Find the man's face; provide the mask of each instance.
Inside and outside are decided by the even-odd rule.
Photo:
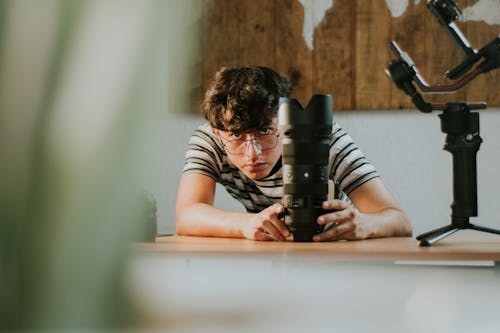
[[[278,161],[281,155],[282,149],[281,144],[281,140],[278,136],[277,117],[274,117],[271,123],[264,128],[254,132],[242,133],[236,133],[214,129],[215,134],[219,136],[223,144],[230,161],[248,177],[255,180],[262,179],[269,175],[271,171]]]

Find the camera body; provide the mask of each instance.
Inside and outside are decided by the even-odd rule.
[[[321,227],[316,221],[318,216],[325,212],[321,207],[323,201],[328,199],[328,183],[329,177],[328,170],[330,137],[332,129],[332,120],[333,100],[331,95],[313,95],[305,110],[296,99],[280,98],[278,116],[279,129],[282,140],[283,183],[284,191],[282,202],[285,208],[284,221],[293,235],[295,241],[312,241],[313,236],[321,231]]]

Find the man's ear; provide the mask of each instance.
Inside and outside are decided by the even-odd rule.
[[[221,135],[221,130],[214,127],[211,127],[212,130],[215,135],[218,139],[218,140],[222,142]]]

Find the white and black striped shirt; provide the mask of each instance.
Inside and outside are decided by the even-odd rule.
[[[248,212],[258,212],[281,200],[283,193],[282,169],[281,164],[274,168],[270,175],[264,179],[254,180],[249,178],[233,164],[229,160],[220,140],[213,132],[208,123],[197,127],[190,139],[185,157],[185,165],[182,174],[195,173],[207,175],[224,186],[233,197],[243,204]],[[329,173],[332,180],[338,184],[341,191],[339,197],[343,200],[349,202],[347,195],[363,183],[378,176],[376,169],[366,158],[347,133],[334,122],[330,142]]]

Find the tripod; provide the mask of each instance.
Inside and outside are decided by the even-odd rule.
[[[443,133],[447,134],[444,149],[450,152],[453,157],[453,196],[451,220],[451,224],[416,236],[420,246],[428,246],[462,229],[471,229],[500,235],[500,230],[475,225],[469,222],[470,216],[477,216],[477,178],[476,155],[482,140],[479,134],[479,113],[469,111],[487,108],[485,103],[468,104],[462,103],[432,104],[428,102],[418,93],[414,82],[422,93],[448,93],[457,91],[473,80],[479,75],[500,67],[500,34],[476,52],[453,21],[462,18],[462,12],[453,0],[428,0],[427,7],[446,30],[465,56],[464,61],[454,68],[446,72],[445,77],[451,80],[459,80],[452,84],[433,86],[426,83],[419,73],[417,68],[408,54],[400,49],[395,41],[389,42],[389,48],[398,59],[392,61],[386,69],[387,74],[397,86],[409,96],[418,110],[427,113],[437,110],[442,110],[441,119],[441,129]]]
[[[429,246],[438,241],[462,229],[471,229],[496,234],[500,234],[500,230],[493,229],[476,225],[469,222],[469,217],[473,216],[477,216],[477,175],[476,156],[482,140],[479,134],[479,113],[469,111],[471,110],[487,108],[485,104],[448,103],[443,105],[433,105],[433,109],[442,109],[443,113],[439,115],[441,122],[441,131],[447,134],[444,149],[452,154],[453,160],[453,201],[451,205],[452,212],[451,217],[451,224],[439,228],[422,234],[416,237],[420,246]]]

